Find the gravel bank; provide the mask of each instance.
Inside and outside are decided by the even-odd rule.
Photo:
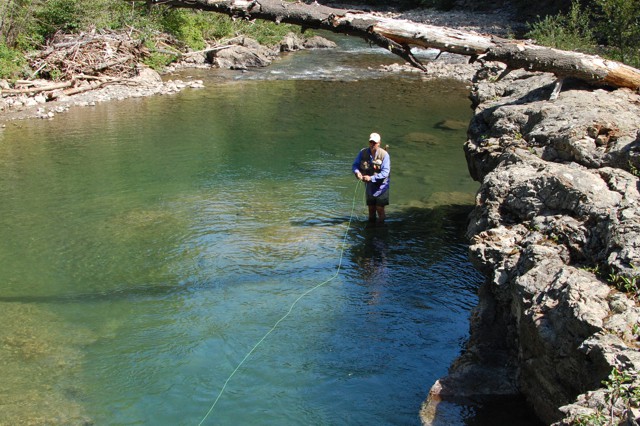
[[[391,13],[391,16],[401,19],[405,19],[432,25],[450,27],[462,30],[494,35],[507,38],[516,36],[520,38],[526,31],[526,25],[516,20],[515,12],[508,10],[502,10],[481,13],[477,12],[455,11],[444,12],[430,9],[416,9],[399,13]]]

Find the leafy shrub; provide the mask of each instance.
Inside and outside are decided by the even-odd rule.
[[[607,51],[608,55],[620,61],[636,67],[640,67],[640,2],[637,0],[593,0],[596,4],[596,15],[599,21],[598,30],[602,35],[609,48]]]
[[[12,1],[5,1],[3,5],[0,0],[0,41],[13,49],[17,48],[23,50],[27,50],[39,44],[42,40],[41,36],[36,33],[37,25],[33,11],[32,0],[16,0]]]
[[[567,50],[574,50],[589,53],[599,53],[606,57],[620,61],[635,67],[640,67],[640,0],[583,0],[581,5],[578,0],[573,0],[569,13],[545,17],[530,25],[530,30],[526,36],[535,39],[539,44]]]
[[[205,47],[206,43],[203,36],[203,20],[198,18],[198,13],[194,11],[190,11],[182,9],[167,9],[161,19],[161,23],[164,30],[173,35],[179,40],[184,43],[189,47],[197,50]]]
[[[166,66],[175,61],[176,57],[168,54],[157,52],[152,52],[151,54],[144,58],[143,63],[156,71],[161,72]]]
[[[139,31],[145,31],[150,28],[159,29],[159,24],[153,21],[156,17],[154,13],[149,11],[147,5],[141,2],[114,1],[112,0],[83,0],[84,9],[86,14],[88,23],[98,29],[104,28],[113,30],[128,29],[134,28]]]
[[[264,45],[272,45],[276,44],[287,34],[291,32],[300,33],[300,27],[287,24],[277,24],[273,22],[260,20],[256,21],[250,21],[240,20],[234,22],[235,34],[243,34],[254,39]]]
[[[597,411],[591,414],[578,416],[571,424],[578,426],[599,426],[625,424],[631,409],[637,409],[640,405],[640,389],[637,385],[638,372],[632,369],[622,369],[614,367],[609,375],[607,380],[602,381],[604,392],[605,402],[605,406],[598,407]]]
[[[637,299],[640,295],[640,275],[633,275],[629,276],[618,274],[611,272],[608,278],[608,282],[613,285],[619,290],[627,293],[633,298]],[[637,269],[634,265],[633,268]]]
[[[16,79],[22,76],[26,68],[26,61],[23,56],[19,51],[9,48],[5,43],[0,43],[0,79]]]
[[[83,31],[107,29],[114,30],[125,30],[142,40],[150,42],[147,46],[151,54],[144,62],[156,69],[160,69],[176,59],[173,55],[161,53],[151,40],[157,40],[158,33],[169,33],[186,46],[195,50],[203,49],[209,41],[217,42],[223,39],[243,35],[248,35],[263,44],[272,45],[281,40],[283,36],[292,31],[299,32],[300,27],[263,21],[234,20],[222,14],[186,9],[176,9],[160,5],[150,8],[143,2],[136,1],[92,0],[0,0],[0,42],[3,46],[0,61],[1,75],[7,78],[27,70],[23,52],[39,47],[57,32],[76,33]]]
[[[36,14],[36,18],[38,25],[38,32],[45,40],[59,31],[67,33],[72,33],[82,28],[84,16],[82,5],[79,0],[48,0],[41,6]]]
[[[565,50],[572,50],[593,53],[596,45],[595,38],[591,26],[591,18],[588,12],[582,10],[577,0],[574,0],[570,11],[566,14],[560,14],[553,16],[548,16],[541,20],[530,25],[531,29],[525,36],[536,40],[539,44]]]
[[[209,25],[204,29],[203,36],[208,40],[218,41],[224,38],[235,36],[236,27],[234,21],[229,17],[225,15],[215,13],[211,13],[208,17]]]

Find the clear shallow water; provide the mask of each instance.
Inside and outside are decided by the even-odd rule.
[[[202,74],[207,88],[174,96],[116,102],[71,111],[51,121],[11,123],[0,135],[0,328],[1,423],[76,424],[86,420],[101,424],[191,425],[201,423],[232,371],[302,294],[334,276],[344,249],[339,276],[305,296],[232,377],[204,424],[318,425],[419,424],[418,411],[432,383],[442,375],[463,346],[480,277],[467,261],[464,227],[477,185],[469,179],[461,147],[470,111],[465,87],[451,82],[423,82],[407,77],[398,78],[371,70],[376,57],[328,52],[288,57],[265,71]],[[392,156],[393,183],[388,229],[365,230],[362,192],[350,172],[351,162],[371,131],[379,131]],[[344,78],[343,61],[358,78]],[[354,197],[357,216],[348,228]],[[282,79],[282,72],[307,78]],[[318,63],[330,71],[316,74]]]

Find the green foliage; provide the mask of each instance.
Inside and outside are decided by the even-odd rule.
[[[37,24],[35,18],[34,11],[38,5],[38,1],[28,0],[4,0],[0,0],[0,41],[4,43],[9,47],[25,50],[37,45],[41,38],[36,32]]]
[[[39,47],[58,32],[69,33],[94,30],[126,30],[134,36],[149,42],[147,46],[152,53],[144,62],[157,70],[175,60],[175,56],[159,52],[152,40],[157,39],[158,33],[169,33],[186,47],[195,50],[200,50],[206,47],[208,40],[214,43],[223,39],[243,35],[251,37],[263,44],[272,45],[278,42],[290,31],[299,32],[299,27],[288,25],[278,25],[272,22],[260,21],[234,20],[221,14],[160,6],[149,8],[144,2],[115,0],[0,0],[0,76],[7,78],[14,78],[27,68],[23,52]]]
[[[608,54],[613,58],[636,67],[640,67],[640,2],[637,0],[593,0],[599,9],[598,17],[600,18],[598,28],[610,48]]]
[[[273,45],[280,41],[284,36],[290,32],[301,32],[299,27],[286,24],[278,24],[268,21],[251,21],[241,20],[239,21],[233,22],[235,34],[243,34],[254,39],[264,45]]]
[[[159,20],[162,30],[171,34],[191,49],[198,50],[205,48],[207,40],[215,41],[240,35],[244,35],[253,38],[262,44],[269,45],[277,44],[288,32],[300,32],[299,27],[285,24],[277,24],[266,21],[249,21],[240,19],[234,20],[227,16],[219,14],[180,9],[169,9],[164,12]]]
[[[575,419],[572,424],[582,426],[600,426],[618,424],[622,424],[623,419],[625,419],[630,409],[640,407],[640,389],[637,385],[638,372],[633,370],[624,370],[614,367],[607,379],[603,381],[606,406],[599,408],[595,413],[581,416]]]
[[[93,27],[100,29],[120,30],[124,29],[129,30],[134,29],[137,31],[145,33],[155,30],[159,30],[160,26],[156,21],[159,15],[154,8],[150,10],[144,3],[136,2],[105,0],[83,0],[84,8],[88,24]]]
[[[608,379],[602,382],[606,387],[605,400],[613,406],[620,403],[627,409],[640,406],[640,389],[634,383],[638,372],[621,370],[617,368],[613,368]]]
[[[609,420],[605,414],[600,411],[596,411],[596,412],[592,414],[586,415],[576,418],[573,424],[577,426],[605,426],[609,425]]]
[[[601,269],[600,265],[597,264],[593,266],[584,266],[579,269],[581,269],[591,273],[599,277],[601,277],[602,273],[601,274]]]
[[[174,36],[189,47],[198,50],[204,48],[206,45],[203,35],[206,19],[199,19],[199,13],[194,12],[181,9],[168,9],[163,15],[161,19],[161,24],[164,30]]]
[[[5,43],[0,43],[0,79],[7,79],[11,80],[16,79],[22,76],[27,65],[23,55],[19,51],[9,48]]]
[[[608,278],[608,282],[613,285],[619,290],[628,293],[632,297],[636,299],[640,298],[640,275],[627,276],[611,272]],[[637,267],[634,265],[631,266],[637,271]]]
[[[89,27],[100,28],[103,22],[112,18],[116,19],[123,13],[113,13],[127,8],[127,3],[123,1],[91,0],[0,0],[0,38],[10,47],[26,50],[38,47],[50,37],[58,31],[68,33],[82,31]]]
[[[530,25],[530,30],[525,36],[535,39],[539,44],[567,50],[572,50],[590,53],[599,53],[606,57],[620,61],[635,67],[640,67],[640,2],[635,0],[573,0],[571,8],[568,13],[545,17]]]
[[[157,71],[160,72],[168,65],[173,62],[177,59],[178,55],[171,55],[165,51],[161,52],[158,51],[154,42],[151,38],[144,41],[144,45],[150,53],[144,57],[142,61],[144,64]]]
[[[160,6],[149,8],[144,2],[113,0],[0,0],[0,41],[12,48],[27,49],[37,47],[58,31],[69,33],[85,31],[92,29],[128,30],[144,38],[158,32],[167,32],[192,49],[204,48],[207,40],[218,40],[243,34],[252,37],[265,44],[274,44],[290,31],[299,31],[298,27],[262,21],[233,20],[221,14]]]
[[[208,15],[208,23],[210,24],[203,29],[203,37],[207,40],[217,41],[234,35],[235,29],[233,20],[229,16],[213,13]]]
[[[153,69],[160,72],[168,65],[176,60],[176,56],[170,55],[163,53],[156,52],[152,52],[151,54],[144,58],[143,63]]]
[[[583,11],[578,1],[574,0],[571,9],[568,14],[560,14],[553,16],[548,16],[541,20],[530,25],[530,30],[525,36],[535,39],[539,44],[565,50],[572,50],[586,52],[594,52],[596,43],[595,39],[591,26],[591,19],[588,11]]]
[[[636,298],[640,295],[640,287],[639,289],[640,280],[638,276],[632,276],[628,277],[623,275],[614,274],[610,274],[609,278],[609,282],[614,285],[621,291],[628,293],[632,296]]]
[[[583,266],[581,269],[592,273],[602,280],[606,280],[609,284],[614,286],[619,290],[628,294],[632,298],[638,300],[640,297],[640,275],[636,274],[627,276],[628,275],[619,274],[603,265],[596,265],[594,266]],[[633,269],[637,272],[638,268],[632,264]]]
[[[38,27],[37,31],[45,40],[57,32],[71,33],[75,32],[82,27],[84,18],[85,17],[80,0],[50,0],[45,2],[37,11],[35,15]]]

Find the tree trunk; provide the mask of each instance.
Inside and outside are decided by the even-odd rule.
[[[479,57],[505,63],[509,69],[523,68],[534,71],[552,72],[560,78],[573,77],[594,85],[606,85],[616,87],[640,88],[640,70],[620,63],[595,56],[542,47],[523,41],[509,40],[483,34],[383,17],[372,13],[333,8],[314,3],[290,2],[276,0],[145,0],[150,4],[160,4],[211,11],[248,19],[261,19],[298,25],[307,28],[323,29],[362,37],[397,54],[415,66],[425,70],[421,63],[411,54],[410,47],[417,46],[470,56],[474,59]]]
[[[0,89],[0,96],[4,95],[31,94],[29,95],[35,94],[41,92],[50,91],[73,86],[77,82],[74,80],[66,81],[66,82],[51,84],[44,86],[38,86],[20,89]]]

